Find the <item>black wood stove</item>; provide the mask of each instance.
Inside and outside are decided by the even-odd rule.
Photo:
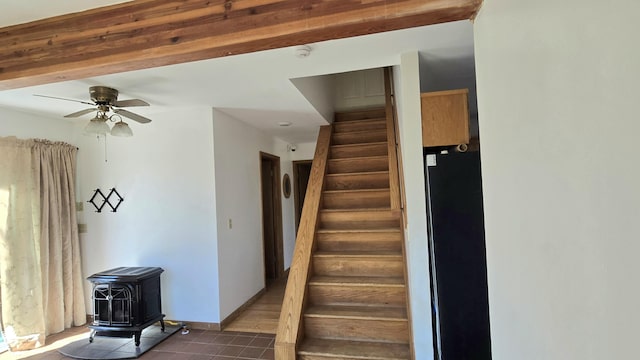
[[[93,342],[94,336],[98,335],[124,337],[134,336],[136,346],[140,345],[140,338],[142,330],[156,322],[160,321],[162,332],[165,329],[161,307],[160,275],[164,270],[158,267],[119,267],[91,275],[88,279],[93,285],[92,297],[93,301],[93,322],[90,326],[91,332],[89,341]]]

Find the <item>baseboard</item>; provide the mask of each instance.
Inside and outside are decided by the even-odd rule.
[[[220,322],[220,326],[222,330],[237,318],[246,308],[255,303],[258,298],[265,293],[266,289],[267,288],[263,288],[257,293],[242,305]]]
[[[189,329],[204,330],[208,330],[219,331],[221,330],[221,326],[219,323],[199,322],[183,321],[180,323],[184,323]]]
[[[174,320],[164,319],[165,323],[169,325],[178,325],[185,324],[189,329],[206,330],[211,330],[220,331],[222,326],[218,323],[200,322]],[[93,315],[87,314],[87,323],[84,325],[90,325],[93,321]]]

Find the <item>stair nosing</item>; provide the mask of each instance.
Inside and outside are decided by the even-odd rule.
[[[331,145],[331,148],[337,148],[335,147],[344,148],[353,147],[367,145],[387,145],[387,142],[385,141],[376,141],[372,142],[365,143],[351,144],[343,144]]]
[[[322,286],[366,287],[381,287],[406,288],[406,280],[402,277],[392,276],[394,277],[375,277],[353,276],[320,276],[319,280],[317,275],[308,280],[309,285]],[[391,279],[400,280],[400,282],[386,283],[378,281],[381,279]],[[330,282],[325,279],[339,279],[343,282]],[[351,282],[344,282],[345,280],[351,280]]]
[[[336,132],[332,133],[332,136],[337,135],[350,134],[348,135],[358,134],[362,134],[364,135],[374,133],[382,133],[386,135],[386,129],[371,129],[367,130],[362,130],[346,131]]]
[[[356,229],[318,229],[317,232],[320,233],[328,233],[326,234],[333,233],[384,233],[391,232],[400,233],[401,231],[399,227],[398,228],[368,229],[360,229],[362,230]]]
[[[376,257],[377,258],[404,258],[401,251],[342,251],[318,251],[313,254],[313,257],[334,257],[343,258],[347,257],[364,258]]]
[[[385,321],[408,322],[408,317],[406,313],[406,309],[399,307],[373,306],[333,305],[311,305],[305,310],[304,317],[313,318],[349,319],[358,320],[370,320],[374,321],[379,320]],[[355,311],[362,308],[372,310],[372,315],[348,315],[335,313],[335,311],[340,309],[347,310],[352,309]],[[378,315],[391,308],[400,309],[401,314],[396,314],[396,316],[382,316]],[[327,311],[327,314],[319,314],[323,311]],[[330,314],[333,310],[334,314]],[[401,313],[403,309],[405,312]]]
[[[386,117],[377,117],[375,118],[362,119],[352,120],[340,120],[336,122],[334,122],[334,125],[340,123],[352,123],[375,122],[385,122],[386,124]]]
[[[323,358],[332,359],[343,359],[345,358],[367,360],[403,360],[407,357],[395,356],[399,354],[393,353],[382,355],[376,352],[375,353],[365,354],[354,353],[353,351],[330,353],[329,351],[324,351],[320,353],[310,350],[306,350],[305,347],[307,341],[313,340],[313,338],[309,338],[302,343],[300,348],[295,352],[299,355],[319,356]],[[371,348],[372,346],[387,345],[404,346],[408,355],[410,352],[410,343],[399,343],[397,342],[391,343],[376,341],[358,341],[341,339],[323,338],[315,338],[318,340],[322,341],[321,347],[324,349],[331,349],[336,347],[331,345],[331,343],[356,343],[367,348]]]
[[[388,159],[388,155],[375,155],[373,156],[365,156],[353,158],[344,158],[328,159],[329,162],[336,162],[349,161],[353,161],[353,159],[356,159],[364,161],[368,159],[370,160],[377,159]]]
[[[321,209],[318,211],[323,212],[373,212],[371,211],[378,212],[382,212],[386,211],[389,212],[394,211],[396,210],[389,208],[391,207],[374,207],[370,208],[356,208],[334,209],[336,208],[328,209]]]

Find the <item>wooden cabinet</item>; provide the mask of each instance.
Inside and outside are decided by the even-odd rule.
[[[454,146],[462,144],[468,144],[470,139],[469,130],[468,95],[468,89],[421,93],[422,132],[423,146],[428,147]]]

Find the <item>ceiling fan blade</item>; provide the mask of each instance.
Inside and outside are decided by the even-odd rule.
[[[72,99],[63,98],[59,97],[49,96],[45,95],[33,94],[34,96],[48,98],[54,99],[61,100],[76,102],[85,104],[90,105],[95,105],[94,103],[90,102]]]
[[[140,115],[131,112],[123,109],[114,109],[113,111],[118,114],[143,124],[151,122],[152,120]]]
[[[66,118],[75,118],[92,112],[97,111],[95,108],[90,108],[79,111],[63,116]]]
[[[129,100],[115,101],[112,106],[119,107],[125,107],[144,106],[150,106],[150,104],[142,100],[138,99],[131,99]]]

